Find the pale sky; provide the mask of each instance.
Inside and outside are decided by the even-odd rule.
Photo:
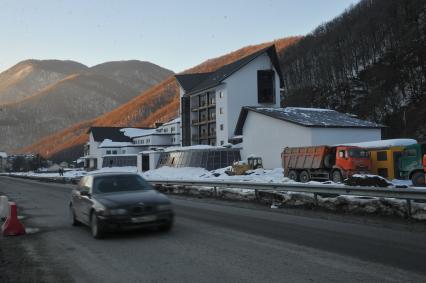
[[[318,25],[332,19],[358,0],[214,0],[209,1],[183,0],[156,0],[152,1],[123,0],[119,1],[105,0],[40,0],[36,1],[10,0],[0,0],[0,72],[25,59],[61,59],[73,60],[91,66],[108,61],[137,59],[154,63],[177,72],[184,70],[198,64],[207,59],[222,55],[250,44],[256,44],[289,36],[304,35],[310,32]]]

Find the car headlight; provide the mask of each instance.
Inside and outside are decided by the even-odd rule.
[[[127,210],[125,209],[106,209],[105,211],[104,209],[103,215],[123,215],[127,214]]]
[[[158,205],[157,208],[158,211],[171,210],[172,210],[172,204],[161,204],[163,205]]]

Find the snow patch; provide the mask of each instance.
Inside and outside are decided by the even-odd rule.
[[[382,140],[365,142],[355,143],[340,144],[340,145],[351,146],[356,146],[366,148],[379,148],[384,147],[405,146],[409,146],[407,145],[417,144],[417,141],[413,139],[389,139],[387,140]]]

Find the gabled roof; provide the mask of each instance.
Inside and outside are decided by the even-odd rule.
[[[358,119],[350,115],[327,109],[307,108],[288,107],[284,108],[273,108],[251,107],[246,106],[241,109],[240,115],[236,126],[235,133],[237,135],[241,135],[244,124],[249,111],[252,111],[258,113],[277,119],[296,124],[301,126],[310,127],[333,128],[383,128],[384,126],[376,123]]]
[[[88,130],[88,134],[91,132],[95,141],[97,142],[101,142],[107,139],[111,140],[115,142],[131,142],[132,140],[128,137],[124,135],[124,133],[120,131],[123,127],[92,127]]]
[[[220,84],[224,80],[243,67],[261,55],[267,53],[270,58],[273,65],[278,73],[280,80],[281,88],[283,84],[282,75],[278,59],[274,45],[271,45],[231,63],[223,66],[214,72],[197,74],[190,74],[174,75],[186,93],[185,95],[188,95],[214,87]]]
[[[185,92],[189,92],[190,91],[203,81],[213,74],[213,72],[207,72],[209,73],[205,73],[185,74],[175,75],[175,76],[179,83],[185,91]]]

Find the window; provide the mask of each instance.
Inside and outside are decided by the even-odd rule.
[[[112,154],[116,155],[117,154],[117,150],[114,150],[113,149]]]
[[[415,157],[417,156],[417,152],[416,149],[406,149],[404,152],[404,156],[407,157]]]
[[[224,141],[222,139],[220,142],[220,145],[224,145]]]
[[[150,139],[147,139],[146,142],[147,144],[150,143]]]
[[[223,131],[224,127],[224,125],[222,124],[220,124],[220,130]]]
[[[141,140],[141,144],[144,144],[146,142],[143,140]]]
[[[175,131],[175,127],[171,127],[171,132],[174,132]]]
[[[387,152],[385,151],[378,151],[377,154],[377,161],[386,161],[387,159]]]
[[[387,168],[378,168],[378,175],[386,178],[388,177],[388,172]]]
[[[106,153],[108,155],[112,154],[111,153],[111,150],[107,150]]]
[[[168,129],[166,128],[164,128],[164,132],[167,133],[168,131]]]
[[[219,109],[220,114],[223,114],[223,108],[221,106]]]
[[[219,93],[219,97],[222,98],[224,97],[224,94],[221,90]]]
[[[258,98],[258,103],[275,103],[275,75],[273,70],[258,70],[257,73]]]

